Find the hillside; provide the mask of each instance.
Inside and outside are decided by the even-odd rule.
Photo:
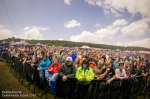
[[[103,44],[97,44],[82,42],[78,42],[66,41],[52,40],[26,40],[28,43],[33,44],[41,43],[44,44],[51,46],[59,46],[74,47],[80,47],[84,45],[87,45],[94,48],[98,48],[109,49],[113,50],[118,49],[123,50],[127,50],[140,51],[141,50],[150,51],[150,48],[137,47],[133,46],[135,47],[127,46],[128,47],[120,46],[109,45]],[[8,42],[15,41],[13,42],[18,42],[22,39],[18,39],[10,38],[8,39],[0,40],[0,42],[4,41]]]

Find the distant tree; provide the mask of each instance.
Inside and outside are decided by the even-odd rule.
[[[71,47],[69,46],[76,47],[80,47],[84,45],[87,45],[94,48],[98,48],[109,49],[114,50],[119,49],[123,51],[126,50],[130,50],[139,51],[141,50],[150,51],[150,48],[139,47],[135,46],[126,46],[128,47],[122,46],[117,46],[102,44],[97,44],[82,42],[77,42],[67,41],[63,40],[65,41],[55,40],[26,40],[28,43],[33,44],[41,43],[42,44],[47,44],[49,46],[54,46],[52,45],[57,46],[62,46]],[[14,38],[10,38],[8,39],[0,40],[0,42],[4,41],[8,42],[15,41],[13,42],[18,42],[22,39]]]

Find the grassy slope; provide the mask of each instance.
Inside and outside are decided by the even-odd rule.
[[[14,77],[12,73],[10,71],[5,62],[1,62],[0,60],[0,91],[2,94],[2,91],[21,91],[23,95],[24,94],[28,94],[28,95],[33,93],[31,92],[26,88],[22,85],[21,84],[16,77]],[[37,97],[29,97],[31,98],[27,97],[24,97],[23,99],[42,99],[40,98],[36,96]],[[0,99],[8,99],[1,96],[3,95],[0,95]],[[17,98],[9,97],[9,99],[15,99]],[[19,97],[19,99],[21,98],[21,99],[23,98],[21,97]]]

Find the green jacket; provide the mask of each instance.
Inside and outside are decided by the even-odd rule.
[[[75,77],[78,79],[78,83],[84,85],[89,84],[94,78],[94,74],[93,70],[89,67],[89,68],[84,74],[84,69],[83,71],[82,66],[81,66],[77,69]],[[86,77],[86,81],[83,82],[82,79],[84,77]]]
[[[67,76],[67,78],[74,78],[76,71],[76,69],[74,65],[70,66],[65,65],[67,64],[62,64],[64,65],[60,66],[59,72],[60,76]]]

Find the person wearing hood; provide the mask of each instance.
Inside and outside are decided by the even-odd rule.
[[[51,63],[51,62],[47,56],[45,55],[44,54],[43,59],[37,69],[39,72],[39,77],[42,79],[44,79],[45,75],[45,70],[47,70],[47,69]]]

